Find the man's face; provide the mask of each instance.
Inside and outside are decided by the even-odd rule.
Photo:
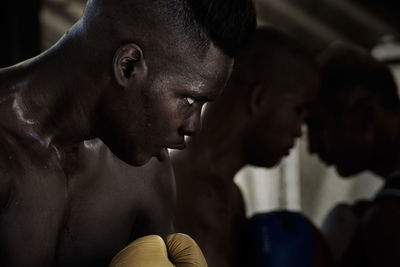
[[[315,103],[312,108],[306,120],[308,131],[309,153],[317,153],[321,160],[328,165],[334,165],[341,176],[346,177],[356,174],[368,168],[373,151],[370,131],[366,130],[363,119],[361,118],[362,114],[347,104],[345,100],[346,95],[330,98],[329,106],[325,103]]]
[[[252,130],[250,147],[253,160],[252,164],[267,167],[271,167],[279,163],[281,159],[289,154],[290,149],[294,146],[296,139],[301,136],[302,132],[301,128],[310,105],[316,96],[319,86],[318,75],[314,72],[308,72],[303,78],[291,80],[290,76],[289,78],[270,94],[267,89],[265,109],[257,120],[257,130]]]
[[[154,156],[159,157],[167,153],[166,148],[183,149],[185,145],[184,136],[191,136],[196,134],[201,128],[200,116],[202,107],[206,102],[215,99],[222,91],[230,75],[233,63],[232,59],[226,56],[212,44],[204,56],[196,56],[194,52],[190,54],[184,49],[176,52],[175,56],[167,59],[160,59],[160,64],[153,70],[151,64],[148,65],[149,76],[146,82],[139,88],[127,88],[116,96],[118,104],[109,116],[109,126],[112,132],[106,143],[119,158],[132,165],[143,165]]]

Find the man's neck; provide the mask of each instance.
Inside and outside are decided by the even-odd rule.
[[[97,83],[102,75],[98,72],[98,77],[94,77],[92,68],[88,67],[90,63],[85,55],[85,46],[74,36],[78,34],[73,30],[53,47],[41,55],[10,68],[4,72],[4,76],[0,78],[0,82],[10,74],[12,78],[12,84],[8,83],[6,87],[13,89],[8,93],[12,100],[11,108],[14,119],[9,126],[18,128],[23,136],[27,131],[44,146],[55,145],[59,147],[68,146],[94,137],[92,129],[94,114],[99,95],[97,89],[101,83]]]

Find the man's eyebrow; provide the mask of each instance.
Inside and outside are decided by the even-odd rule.
[[[195,91],[192,91],[191,94],[193,98],[197,101],[205,102],[209,102],[214,100],[214,98],[206,94]]]
[[[199,100],[203,102],[211,102],[215,100],[215,99],[216,98],[212,99],[211,98],[207,96],[204,96],[199,99]]]
[[[218,94],[209,88],[206,90],[204,90],[206,86],[207,83],[202,81],[198,81],[194,82],[192,81],[187,84],[189,85],[192,97],[199,101],[210,102],[215,100],[219,95],[220,94]]]

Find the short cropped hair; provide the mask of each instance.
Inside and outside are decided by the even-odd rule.
[[[201,30],[207,33],[212,42],[229,56],[234,57],[242,50],[251,38],[256,26],[256,19],[254,7],[251,0],[186,0],[185,3],[188,7],[188,12],[185,16],[186,20],[184,23],[188,24],[192,23],[194,27],[194,32]],[[197,21],[199,25],[197,25],[192,21]],[[172,1],[175,2],[182,2],[180,1]]]
[[[322,101],[327,102],[333,97],[357,87],[362,86],[376,97],[385,109],[399,109],[400,105],[396,84],[392,75],[388,67],[382,63],[373,58],[368,52],[361,48],[353,45],[342,43],[335,43],[329,47],[319,56],[318,60],[320,67],[322,81],[320,94]]]
[[[235,57],[246,45],[252,37],[256,26],[256,18],[254,6],[251,0],[117,0],[89,0],[86,12],[90,17],[97,17],[106,18],[109,24],[117,23],[116,30],[127,25],[133,25],[146,31],[141,34],[150,35],[154,28],[162,24],[174,29],[174,31],[189,39],[195,47],[206,48],[212,43],[228,56]],[[96,28],[100,26],[95,22]]]

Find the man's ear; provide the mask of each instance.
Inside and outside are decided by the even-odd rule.
[[[249,106],[251,115],[252,114],[256,114],[260,112],[266,106],[267,98],[267,93],[264,85],[259,84],[254,87],[251,92],[249,100],[250,100]]]
[[[147,73],[147,67],[145,62],[142,49],[137,45],[133,43],[129,43],[122,46],[115,52],[113,63],[114,75],[117,82],[121,87],[126,87],[132,78],[138,79],[142,79]]]

